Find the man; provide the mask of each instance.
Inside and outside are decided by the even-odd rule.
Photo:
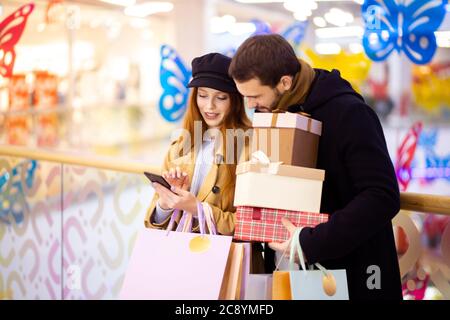
[[[262,35],[249,38],[240,46],[232,61],[229,70],[240,92],[247,100],[248,106],[258,112],[305,112],[323,123],[323,130],[319,145],[317,167],[326,171],[320,212],[330,213],[329,221],[312,228],[303,228],[299,238],[307,263],[319,262],[327,269],[346,269],[350,299],[402,299],[401,281],[391,221],[400,209],[399,190],[391,160],[388,153],[382,128],[376,114],[340,75],[337,70],[329,71],[311,68],[306,62],[297,58],[293,49],[285,39],[278,35]],[[276,250],[283,250],[290,244],[286,243],[269,245]],[[284,219],[284,224],[291,233],[294,225]]]

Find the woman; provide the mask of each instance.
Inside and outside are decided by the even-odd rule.
[[[247,130],[251,125],[246,115],[242,96],[238,93],[234,81],[228,75],[228,68],[232,59],[218,53],[211,53],[197,58],[192,61],[193,78],[187,87],[193,88],[190,96],[189,105],[183,123],[183,128],[187,134],[173,142],[163,164],[163,177],[173,186],[170,190],[154,182],[155,195],[146,217],[145,222],[146,227],[153,228],[166,229],[174,210],[186,211],[194,217],[194,232],[198,231],[198,223],[195,218],[197,214],[197,202],[207,202],[211,207],[218,234],[229,235],[234,234],[235,212],[233,205],[235,182],[235,171],[239,152],[236,141],[227,141],[226,129],[238,129]],[[263,267],[260,244],[254,244],[252,258],[252,272],[263,272]],[[195,137],[194,133],[198,134],[195,127],[201,124],[201,140]],[[196,140],[200,140],[202,145],[199,149],[196,144]],[[180,156],[182,149],[189,152]],[[233,159],[229,159],[228,154],[233,154]],[[215,134],[204,135],[215,130]],[[229,153],[231,147],[235,151]]]

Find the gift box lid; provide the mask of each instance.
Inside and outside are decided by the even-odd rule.
[[[253,127],[263,127],[286,128],[293,128],[302,130],[310,132],[320,136],[322,132],[322,122],[313,119],[308,116],[303,114],[286,112],[287,113],[254,113],[252,123]]]
[[[249,161],[238,164],[236,168],[236,175],[237,175],[249,172],[262,173],[272,174],[282,176],[286,176],[305,179],[314,180],[318,180],[323,181],[325,176],[325,171],[318,169],[302,167],[297,166],[285,165],[278,163],[263,164],[261,163],[255,163]]]

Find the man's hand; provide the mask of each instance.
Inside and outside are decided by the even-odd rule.
[[[286,241],[281,243],[277,243],[275,242],[269,243],[269,247],[274,250],[286,254],[289,260],[291,242],[294,241],[299,241],[299,239],[292,239],[294,231],[295,231],[297,227],[289,220],[284,217],[280,220],[289,233],[289,239]],[[295,262],[299,264],[299,260],[298,255],[296,250],[295,255]]]

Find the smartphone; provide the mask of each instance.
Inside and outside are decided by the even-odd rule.
[[[163,186],[170,190],[171,189],[171,185],[161,176],[156,174],[153,174],[148,172],[144,172],[145,175],[150,181],[158,183]]]

